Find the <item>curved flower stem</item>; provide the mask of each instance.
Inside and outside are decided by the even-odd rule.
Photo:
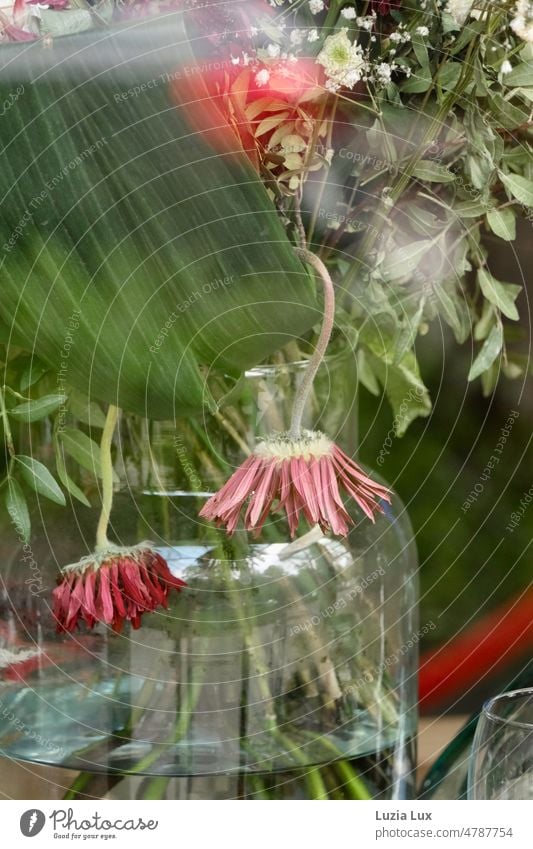
[[[100,443],[101,455],[102,493],[102,506],[96,533],[96,551],[103,550],[109,547],[109,541],[107,535],[113,499],[113,467],[111,451],[112,440],[118,419],[119,408],[113,405],[109,405],[105,423]]]
[[[328,346],[333,328],[335,312],[335,295],[333,283],[326,267],[320,258],[305,248],[295,248],[296,255],[304,262],[313,267],[320,277],[323,285],[324,295],[324,317],[317,345],[296,395],[293,410],[289,433],[290,438],[295,439],[300,438],[303,413],[315,378]]]

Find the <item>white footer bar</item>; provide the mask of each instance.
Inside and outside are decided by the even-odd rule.
[[[139,847],[213,849],[301,849],[307,845],[311,849],[358,849],[398,847],[413,849],[484,846],[518,849],[531,849],[533,842],[531,820],[533,802],[342,802],[326,805],[311,801],[295,802],[271,802],[261,805],[231,801],[79,801],[71,802],[6,800],[1,803],[1,846],[7,849],[22,846],[35,848],[77,844],[86,846]]]

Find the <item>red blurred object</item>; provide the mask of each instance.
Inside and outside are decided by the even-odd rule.
[[[91,668],[91,663],[98,654],[101,638],[93,635],[78,635],[75,641],[71,640],[63,645],[52,642],[44,642],[37,652],[37,643],[18,643],[15,647],[11,641],[10,646],[21,651],[35,651],[34,655],[14,662],[0,670],[0,679],[24,683],[35,672],[50,667],[58,667],[62,669],[66,669],[74,665],[86,667],[89,675]]]
[[[461,695],[490,673],[520,658],[533,644],[533,589],[530,589],[483,616],[446,644],[423,654],[420,661],[419,694],[421,707],[427,712]]]
[[[25,12],[26,0],[15,0],[12,10],[12,15],[14,24],[18,27],[18,25],[24,22]]]
[[[11,24],[7,24],[3,26],[4,33],[8,36],[9,40],[16,42],[29,41],[36,40],[37,36]]]
[[[398,9],[401,5],[401,0],[372,0],[371,5],[371,9],[379,15],[384,16],[389,14],[392,9]]]
[[[256,82],[256,76],[260,68],[256,68],[252,71],[248,95],[248,102],[263,97],[281,98],[289,104],[293,105],[298,103],[319,86],[321,69],[313,59],[302,57],[296,62],[292,63],[288,61],[278,63],[270,68],[266,68],[270,74],[268,82],[261,87]]]
[[[65,9],[69,7],[69,0],[25,0],[25,3],[29,5],[35,5],[41,3],[46,6],[52,9],[57,10],[61,10]]]

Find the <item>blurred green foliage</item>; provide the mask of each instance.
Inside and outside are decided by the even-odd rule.
[[[424,379],[435,402],[431,417],[413,422],[402,439],[392,435],[390,408],[363,389],[360,400],[360,459],[380,471],[397,490],[407,507],[415,530],[420,560],[421,590],[421,622],[434,620],[438,627],[427,636],[425,646],[442,643],[467,626],[473,619],[524,589],[531,582],[531,530],[533,522],[533,503],[527,507],[517,527],[510,531],[506,528],[532,483],[530,446],[531,438],[531,380],[511,382],[502,377],[493,396],[484,399],[479,384],[468,384],[467,377],[473,353],[469,344],[458,347],[442,328],[435,327],[433,332],[418,342],[418,355]],[[484,482],[481,477],[502,436],[501,432],[512,410],[519,412],[496,463]],[[376,462],[388,436],[392,436],[392,445],[381,466]],[[464,509],[469,496],[472,503]]]

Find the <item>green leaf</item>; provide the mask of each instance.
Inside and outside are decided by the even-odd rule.
[[[9,477],[7,483],[5,498],[5,504],[12,521],[19,536],[25,543],[29,543],[31,528],[31,522],[27,502],[21,487],[14,478]]]
[[[67,401],[67,395],[47,395],[37,399],[20,404],[9,410],[9,416],[17,420],[31,423],[42,419],[54,412],[63,404]]]
[[[32,358],[31,364],[23,371],[20,381],[19,389],[23,393],[29,388],[37,383],[44,375],[48,371],[47,367],[36,362],[35,363]]]
[[[499,176],[504,185],[512,196],[522,203],[529,207],[533,205],[533,182],[527,178],[514,174],[506,174],[500,171]]]
[[[443,33],[445,34],[456,31],[461,29],[461,27],[453,17],[450,13],[443,9],[441,17],[441,25]],[[463,32],[469,33],[469,28],[465,26]]]
[[[433,240],[425,239],[415,241],[394,249],[388,253],[380,269],[383,276],[389,283],[410,276],[417,267],[421,259],[433,245]]]
[[[396,365],[390,365],[370,352],[368,354],[373,369],[384,389],[394,414],[393,428],[397,436],[403,436],[410,423],[418,417],[427,417],[431,411],[431,402],[428,391],[420,377],[418,366],[414,353],[408,353],[402,362]]]
[[[414,204],[410,204],[409,211],[410,224],[417,233],[426,236],[430,236],[442,231],[442,221],[432,212],[426,208]]]
[[[490,96],[491,108],[488,114],[488,118],[493,127],[504,128],[513,131],[523,123],[527,123],[529,116],[529,107],[525,106],[515,99],[515,103],[507,100],[499,93],[495,93]]]
[[[83,504],[88,507],[92,506],[83,492],[68,475],[59,444],[56,443],[56,467],[59,479],[67,491]]]
[[[503,76],[503,83],[508,87],[524,87],[533,86],[533,65],[524,63],[521,63],[513,68],[513,69],[510,73]]]
[[[362,385],[374,396],[379,396],[380,392],[379,385],[375,375],[371,368],[364,350],[361,347],[357,352],[357,376],[358,382]]]
[[[485,339],[494,323],[496,318],[496,312],[492,304],[488,301],[484,299],[482,313],[474,328],[474,339],[477,341],[481,341]]]
[[[91,397],[157,420],[197,413],[210,404],[205,375],[215,370],[235,377],[316,324],[318,318],[313,275],[297,258],[273,202],[217,102],[210,96],[186,34],[183,12],[145,20],[142,26],[124,24],[54,40],[53,47],[43,51],[41,42],[2,46],[0,53],[0,101],[19,84],[26,89],[2,127],[0,190],[4,197],[0,233],[3,262],[0,314],[30,351],[35,349],[56,375]]]
[[[69,395],[69,407],[74,417],[83,423],[96,428],[102,429],[105,424],[105,416],[101,408],[96,402],[92,402],[85,396],[74,390]]]
[[[84,433],[73,428],[65,428],[59,434],[58,438],[65,451],[84,468],[91,472],[96,477],[101,477],[101,455],[99,445]]]
[[[54,10],[47,9],[40,10],[39,21],[39,27],[41,34],[49,34],[55,38],[67,35],[70,35],[90,29],[95,26],[89,9],[71,9],[65,10],[66,14],[58,15],[54,14]],[[100,5],[105,7],[105,2]]]
[[[493,164],[489,155],[479,156],[469,154],[466,158],[465,168],[473,186],[481,192],[487,185],[493,171]]]
[[[452,55],[456,55],[462,51],[466,45],[470,43],[476,35],[485,33],[486,29],[486,24],[484,20],[474,21],[468,21],[463,25],[457,24],[449,13],[442,11],[442,25],[444,33],[456,30],[460,31],[450,51]]]
[[[456,203],[453,207],[453,212],[458,216],[462,218],[477,218],[487,212],[487,204],[482,202],[477,199],[471,199]]]
[[[67,503],[65,497],[59,486],[47,468],[40,462],[30,457],[22,455],[17,455],[15,459],[19,466],[21,474],[25,482],[37,492],[52,501],[64,506]]]
[[[453,299],[446,291],[443,285],[437,283],[432,290],[439,305],[439,312],[447,323],[453,330],[457,338],[458,336],[463,342],[462,335],[462,324],[455,304]]]
[[[521,287],[515,284],[506,284],[499,281],[495,278],[484,268],[478,269],[478,281],[482,292],[486,299],[500,310],[507,317],[512,320],[519,320],[519,314],[514,302],[521,290]]]
[[[513,241],[516,237],[516,219],[512,209],[499,209],[495,208],[487,213],[487,221],[493,233],[499,237],[507,241]]]
[[[429,55],[425,39],[416,33],[413,33],[411,38],[413,50],[420,65],[427,74],[429,71]]]
[[[468,380],[472,381],[490,368],[500,353],[503,345],[503,332],[501,322],[498,322],[491,330],[480,351],[473,363],[468,374]]]
[[[533,87],[529,88],[519,88],[515,90],[514,94],[518,95],[523,97],[530,102],[533,101]]]
[[[437,80],[441,88],[448,91],[452,91],[456,88],[462,73],[463,65],[459,62],[448,62],[443,66],[438,75]]]
[[[438,182],[442,183],[453,182],[455,179],[455,175],[445,166],[431,160],[421,160],[415,167],[413,170],[413,176],[424,181],[431,182]]]
[[[415,342],[424,311],[426,300],[424,294],[420,298],[415,314],[409,315],[405,315],[396,340],[395,349],[394,364],[398,364],[412,348]]]
[[[502,364],[502,371],[507,379],[516,379],[524,375],[524,368],[520,363],[514,362],[509,359],[507,362]]]
[[[427,91],[430,87],[432,83],[431,71],[427,68],[424,68],[419,71],[413,71],[410,78],[400,85],[400,89],[402,92],[413,93],[422,93]]]
[[[499,364],[495,362],[487,370],[482,373],[481,378],[482,393],[485,398],[491,395],[495,388],[497,383],[500,369],[499,368]]]

